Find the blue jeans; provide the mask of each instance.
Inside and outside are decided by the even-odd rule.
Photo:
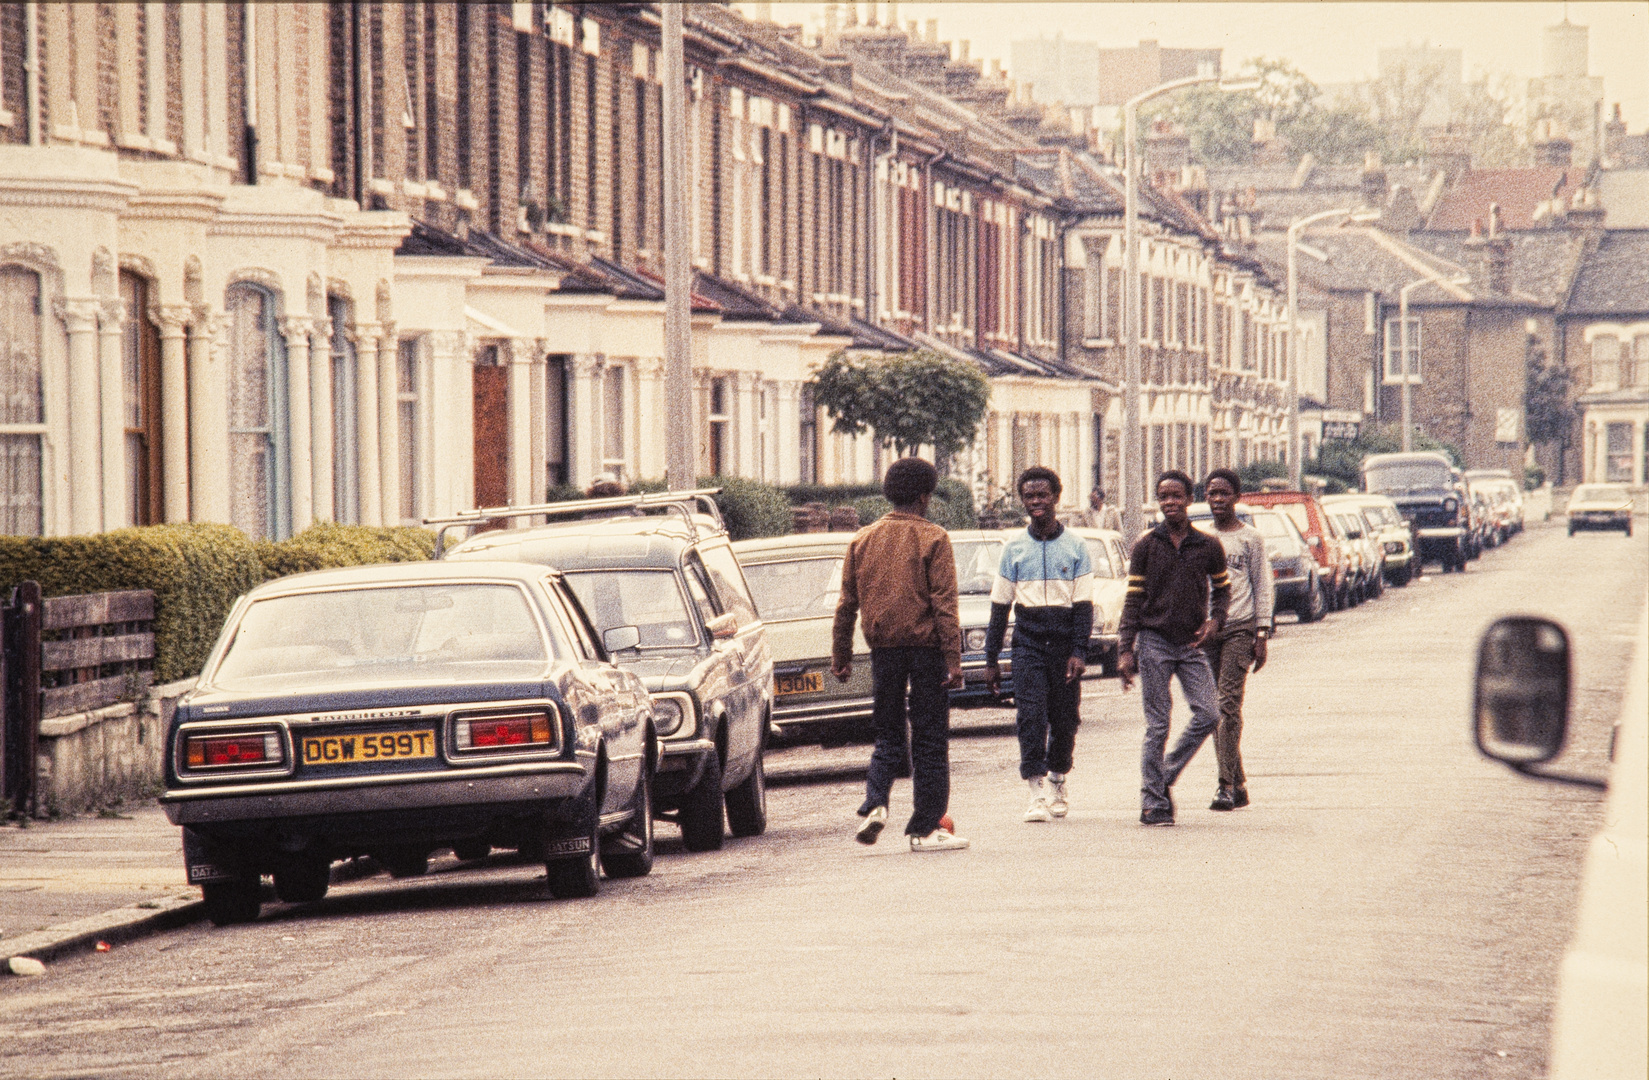
[[[1016,638],[1012,653],[1016,723],[1020,752],[1020,769],[1022,780],[1044,776],[1049,772],[1068,773],[1072,767],[1075,739],[1079,723],[1080,681],[1066,682],[1069,649],[1043,650],[1022,638]]]
[[[900,776],[914,776],[913,813],[906,827],[906,835],[927,836],[935,831],[948,806],[949,788],[948,745],[949,697],[945,684],[947,673],[941,651],[935,647],[887,647],[871,649],[874,704],[872,722],[877,739],[867,774],[865,799],[859,810],[861,817],[877,806],[887,806],[893,781]]]
[[[1174,646],[1152,630],[1140,630],[1134,643],[1146,722],[1142,759],[1142,808],[1146,810],[1169,810],[1169,789],[1205,739],[1216,730],[1218,722],[1216,683],[1204,652],[1195,646]],[[1191,711],[1191,721],[1165,759],[1164,753],[1170,729],[1171,698],[1170,682],[1177,675]]]

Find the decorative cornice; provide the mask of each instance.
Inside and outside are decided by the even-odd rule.
[[[134,185],[109,182],[105,183],[81,181],[67,178],[21,180],[13,178],[0,179],[0,206],[8,206],[82,209],[117,214],[125,209],[136,190]]]
[[[271,270],[260,267],[244,267],[232,271],[228,276],[226,288],[241,283],[249,283],[261,286],[278,295],[285,293],[282,278]]]
[[[15,262],[27,264],[32,268],[60,273],[61,269],[55,250],[40,244],[29,242],[15,242],[10,244],[0,245],[0,263]]]
[[[121,269],[136,273],[152,281],[158,281],[158,274],[153,262],[143,255],[132,253],[122,252],[119,257],[119,265]]]

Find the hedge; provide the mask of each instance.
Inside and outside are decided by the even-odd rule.
[[[255,545],[266,579],[325,568],[426,560],[433,556],[435,535],[432,531],[417,527],[373,527],[321,522],[286,540],[278,542],[258,541]]]
[[[757,481],[737,477],[719,476],[700,479],[701,487],[719,487],[722,491],[715,498],[731,538],[736,540],[785,535],[792,531],[791,503],[780,489]]]
[[[891,509],[891,505],[881,493],[879,486],[863,485],[799,485],[786,489],[794,502],[797,491],[822,497],[806,500],[823,502],[827,505],[852,505],[858,514],[861,526],[870,524]],[[948,530],[974,529],[978,527],[978,516],[974,508],[971,493],[966,484],[956,479],[945,478],[940,480],[929,507],[928,518]]]
[[[229,525],[201,523],[162,525],[121,529],[97,535],[45,538],[0,536],[0,585],[8,590],[25,580],[36,580],[47,597],[130,589],[153,589],[155,597],[156,680],[163,683],[192,676],[200,670],[235,599],[265,579],[264,568],[256,546],[241,531]]]

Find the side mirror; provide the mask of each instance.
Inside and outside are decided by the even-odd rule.
[[[1569,639],[1564,627],[1549,619],[1525,616],[1499,618],[1486,630],[1480,642],[1474,692],[1473,725],[1477,747],[1484,755],[1530,775],[1597,788],[1606,786],[1599,780],[1561,776],[1535,771],[1533,767],[1554,759],[1564,748],[1571,694],[1571,659]]]
[[[1307,542],[1311,547],[1318,548],[1322,546],[1322,541],[1320,537],[1315,535],[1307,537]]]
[[[609,628],[603,634],[603,646],[609,655],[639,647],[640,633],[639,628],[633,625],[626,625]]]
[[[705,626],[714,640],[719,641],[729,640],[735,637],[738,631],[736,619],[731,613],[723,613],[708,621]]]

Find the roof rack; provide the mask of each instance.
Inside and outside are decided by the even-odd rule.
[[[434,559],[443,558],[446,530],[464,526],[475,526],[499,519],[541,516],[548,518],[578,516],[599,511],[632,509],[636,510],[661,509],[681,515],[695,539],[699,534],[695,513],[706,513],[724,530],[725,522],[713,497],[721,492],[722,488],[685,490],[515,506],[483,507],[459,512],[451,516],[423,519],[423,525],[437,527]]]

